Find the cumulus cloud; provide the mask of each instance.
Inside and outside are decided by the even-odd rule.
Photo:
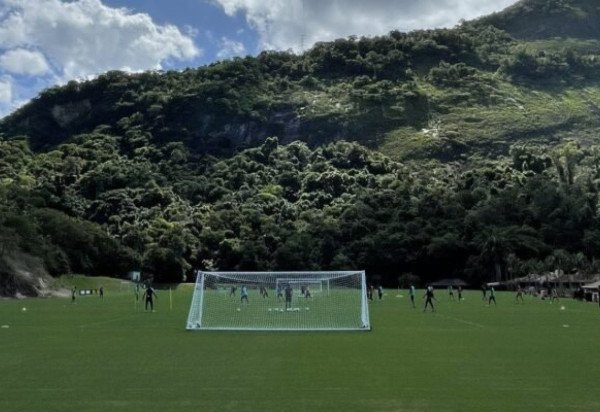
[[[242,56],[246,54],[246,49],[243,43],[234,40],[226,37],[222,37],[220,43],[220,49],[217,53],[217,58],[222,59],[230,58],[236,56]]]
[[[12,100],[12,82],[10,78],[6,77],[2,77],[0,80],[0,105],[5,106],[10,104]]]
[[[42,75],[51,71],[44,56],[40,52],[23,49],[14,49],[8,51],[0,56],[0,67],[6,71],[16,74],[33,75]]]
[[[161,68],[162,63],[169,59],[188,60],[197,56],[200,52],[191,37],[181,32],[177,27],[170,25],[159,25],[153,22],[149,15],[140,13],[135,14],[124,8],[111,8],[106,6],[99,0],[80,0],[67,2],[59,0],[0,0],[0,48],[13,52],[12,57],[20,50],[32,48],[43,53],[55,69],[56,78],[64,81],[69,79],[87,77],[112,69],[136,71]]]
[[[318,0],[212,0],[217,4],[230,16],[240,12],[244,14],[249,25],[259,33],[261,48],[285,50],[291,48],[299,51],[303,46],[308,47],[316,42],[354,35],[363,36],[384,34],[392,30],[408,31],[421,29],[454,26],[461,19],[469,19],[500,10],[507,6],[516,2],[516,0],[333,0],[326,1]]]

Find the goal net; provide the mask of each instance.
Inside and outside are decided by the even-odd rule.
[[[187,330],[235,330],[296,331],[371,330],[366,295],[365,271],[340,271],[338,272],[198,272],[187,323]]]

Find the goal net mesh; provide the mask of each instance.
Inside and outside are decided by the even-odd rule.
[[[345,271],[341,272],[198,272],[187,323],[187,330],[261,330],[265,331],[340,330],[370,330],[368,307],[366,299],[366,287],[364,271]]]

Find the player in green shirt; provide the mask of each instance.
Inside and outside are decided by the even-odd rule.
[[[495,295],[495,291],[493,286],[490,286],[489,291],[488,289],[489,295],[488,306],[490,306],[492,301],[493,301],[495,306],[497,306],[496,301]]]

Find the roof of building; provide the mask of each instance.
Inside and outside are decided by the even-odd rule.
[[[585,289],[598,289],[600,286],[600,280],[598,281],[581,286]]]

